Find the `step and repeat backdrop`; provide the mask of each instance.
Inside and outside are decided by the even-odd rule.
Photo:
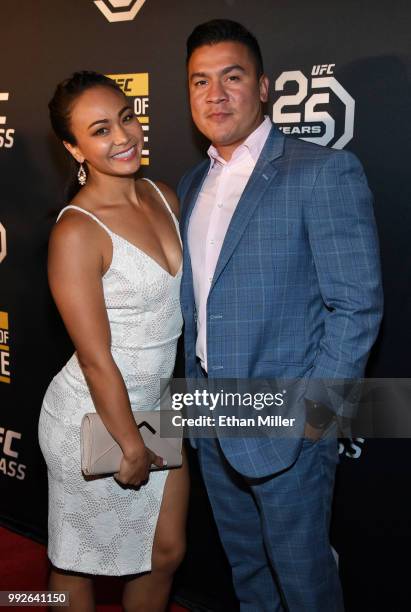
[[[175,185],[184,172],[203,157],[206,145],[193,128],[188,110],[185,69],[185,40],[196,24],[219,16],[239,20],[258,36],[262,49],[271,92],[267,112],[284,133],[326,146],[353,150],[363,162],[375,199],[375,211],[380,234],[385,296],[385,319],[369,363],[368,374],[373,377],[407,378],[410,374],[411,183],[409,176],[411,153],[410,21],[411,6],[408,0],[344,0],[254,0],[177,0],[2,0],[0,39],[0,523],[41,541],[46,541],[47,487],[45,467],[37,444],[37,423],[43,395],[49,382],[73,351],[47,289],[46,264],[48,234],[62,204],[68,161],[62,146],[56,141],[49,127],[47,104],[57,83],[76,70],[89,69],[111,75],[130,99],[146,135],[140,174]],[[337,552],[348,610],[409,609],[406,568],[399,564],[411,547],[411,505],[408,492],[411,475],[411,443],[406,439],[354,439],[341,442],[332,531],[333,546]],[[236,611],[229,572],[215,529],[194,454],[190,452],[192,475],[192,498],[188,529],[188,554],[176,580],[176,597],[196,610]],[[396,410],[389,399],[385,410]],[[182,374],[182,354],[176,369]]]

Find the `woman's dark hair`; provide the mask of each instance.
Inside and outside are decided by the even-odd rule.
[[[187,39],[187,55],[186,59],[187,65],[193,52],[198,48],[205,45],[211,45],[223,42],[236,42],[241,43],[248,48],[254,60],[258,79],[264,73],[263,64],[263,60],[259,44],[254,35],[243,26],[237,22],[226,19],[215,19],[199,25],[196,27]]]
[[[87,90],[97,86],[109,87],[121,93],[123,92],[116,82],[102,74],[91,71],[80,71],[74,73],[71,77],[61,82],[57,87],[53,96],[48,105],[51,124],[56,135],[61,141],[65,141],[72,145],[76,145],[76,141],[71,129],[71,113],[73,105],[77,98]],[[70,154],[71,166],[71,176],[66,188],[66,198],[69,202],[76,195],[80,187],[77,178],[77,174],[79,165]],[[87,174],[87,168],[85,163],[84,165]]]

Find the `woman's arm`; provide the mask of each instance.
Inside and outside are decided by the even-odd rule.
[[[148,472],[151,462],[162,466],[162,461],[146,448],[132,415],[127,390],[120,372],[111,354],[110,346],[111,342],[110,329],[105,304],[101,277],[104,271],[103,250],[111,252],[112,247],[109,236],[98,226],[88,219],[83,219],[74,214],[65,216],[54,228],[50,240],[48,265],[49,285],[58,309],[77,352],[77,356],[89,388],[96,409],[108,430],[121,447],[124,456],[117,479],[124,484],[137,485],[148,477]]]

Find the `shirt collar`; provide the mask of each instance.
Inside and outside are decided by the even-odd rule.
[[[247,151],[251,156],[254,162],[256,162],[262,150],[272,126],[270,118],[266,115],[265,116],[263,122],[252,132],[242,144],[237,147],[233,154],[232,158],[228,162],[221,157],[220,156],[216,148],[212,144],[208,149],[207,153],[211,160],[209,172],[216,162],[218,162],[223,165],[228,164],[237,160]]]

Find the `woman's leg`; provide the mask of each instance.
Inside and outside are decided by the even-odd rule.
[[[152,568],[151,572],[137,577],[127,582],[123,593],[123,604],[125,612],[162,612],[166,609],[174,573],[182,561],[185,551],[185,529],[188,500],[189,479],[187,461],[183,453],[183,465],[180,469],[171,470],[167,478],[153,544],[152,557]]]
[[[49,589],[55,591],[65,591],[69,593],[69,607],[65,609],[75,612],[94,612],[95,606],[92,578],[86,575],[76,574],[62,570],[53,567],[49,579]]]

